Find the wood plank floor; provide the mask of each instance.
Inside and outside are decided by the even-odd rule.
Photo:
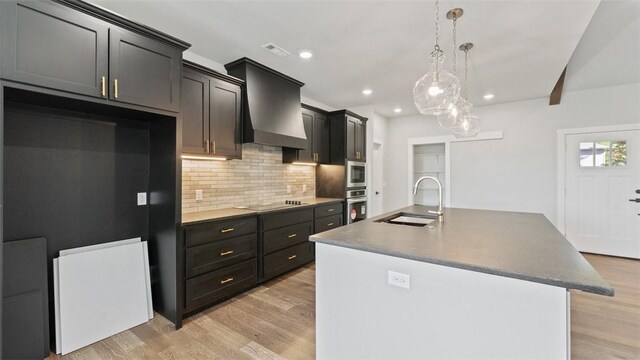
[[[313,359],[315,355],[315,265],[311,264],[280,278],[265,284],[186,320],[183,329],[174,331],[172,324],[158,315],[150,322],[64,356],[51,355],[50,359],[267,359]],[[587,258],[603,276],[616,289],[616,296],[612,298],[572,291],[572,359],[640,359],[640,261],[587,254]]]

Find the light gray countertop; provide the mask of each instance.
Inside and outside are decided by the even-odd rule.
[[[311,241],[458,268],[535,282],[604,295],[613,296],[614,290],[554,226],[541,214],[450,208],[444,208],[444,223],[432,222],[430,227],[417,227],[375,222],[399,212],[426,214],[435,207],[415,205],[400,209],[366,220],[311,236]]]
[[[269,210],[258,211],[241,208],[228,208],[205,211],[186,213],[182,213],[182,224],[183,226],[217,220],[223,220],[238,217],[255,215],[284,211],[289,211],[295,209],[301,209],[309,207],[313,207],[325,204],[336,203],[345,200],[338,198],[312,198],[301,200],[304,204],[295,206]]]

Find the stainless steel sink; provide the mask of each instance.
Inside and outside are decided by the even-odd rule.
[[[404,212],[400,212],[376,221],[376,222],[389,223],[389,224],[402,225],[419,227],[423,227],[429,225],[437,219],[437,216],[429,214],[428,215],[408,213]]]

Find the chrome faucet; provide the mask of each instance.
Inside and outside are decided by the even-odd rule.
[[[438,205],[438,211],[430,211],[428,212],[437,215],[438,222],[442,223],[444,221],[442,204],[443,202],[442,185],[438,179],[434,177],[430,176],[424,176],[417,180],[414,186],[413,194],[415,195],[417,192],[419,184],[424,180],[432,180],[437,184],[438,188],[438,196],[439,200]]]

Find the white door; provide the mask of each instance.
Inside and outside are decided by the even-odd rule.
[[[565,202],[566,236],[579,251],[634,258],[640,258],[640,203],[635,199],[640,197],[640,130],[623,131],[566,135],[565,164]]]
[[[373,192],[372,199],[372,206],[370,206],[370,213],[368,217],[375,216],[384,212],[384,182],[383,178],[384,168],[384,160],[383,145],[378,142],[374,142],[373,151],[373,171],[372,188]]]

